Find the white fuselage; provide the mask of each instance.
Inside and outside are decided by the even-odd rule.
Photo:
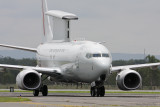
[[[74,41],[70,42],[57,42],[45,43],[38,46],[37,58],[38,62],[38,66],[43,67],[48,67],[50,68],[55,67],[59,67],[62,69],[63,77],[58,81],[63,81],[82,82],[92,82],[98,79],[100,76],[105,74],[107,76],[109,75],[111,66],[112,60],[110,53],[106,47],[101,44],[95,42],[85,41]]]

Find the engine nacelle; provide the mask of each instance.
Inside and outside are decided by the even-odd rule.
[[[16,79],[16,83],[20,89],[27,90],[34,90],[39,88],[41,84],[41,78],[40,74],[36,71],[31,69],[27,69],[22,71],[17,75]]]
[[[119,89],[124,90],[134,90],[140,87],[142,82],[142,79],[139,73],[133,70],[128,69],[128,70],[121,71],[117,76],[116,78],[117,84],[119,88]]]

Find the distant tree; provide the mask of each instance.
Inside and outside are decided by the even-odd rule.
[[[135,70],[137,71],[141,74],[143,81],[143,86],[160,86],[160,71],[159,69],[153,70],[155,69],[151,70],[150,68],[141,68],[143,69],[139,69]],[[9,64],[18,65],[31,66],[35,66],[37,65],[36,60],[36,59],[25,58],[23,59],[16,59],[8,57],[3,57],[5,58],[0,58],[0,63],[3,64]],[[136,64],[151,63],[159,62],[159,60],[154,57],[156,56],[148,55],[144,61],[144,59],[140,60],[135,60],[133,59],[125,61],[127,60],[119,60],[113,61],[113,66],[117,66],[128,65]],[[0,84],[15,84],[16,80],[16,78],[17,74],[21,71],[12,70],[8,70],[7,68],[6,72],[0,72]],[[107,81],[106,84],[111,85],[116,85],[116,78],[117,74],[115,73],[111,75]]]
[[[160,70],[159,69],[145,68],[141,68],[143,69],[139,69],[139,71],[142,77],[143,81],[143,85],[146,86],[152,86],[150,87],[156,86],[160,86]],[[146,62],[149,63],[155,63],[160,61],[156,58],[156,57],[152,55],[148,55],[146,58]]]
[[[32,66],[36,66],[36,61],[37,60],[28,58],[20,59],[16,59],[8,57],[3,57],[5,58],[0,58],[0,63],[3,64],[8,64],[17,65]],[[0,72],[0,84],[15,84],[16,80],[16,77],[20,71],[14,70],[5,69],[7,70],[4,72]]]
[[[147,62],[150,63],[154,63],[159,62],[158,58],[157,60],[156,57],[152,55],[148,55],[146,58]]]
[[[138,71],[142,77],[143,86],[160,86],[160,70],[158,69],[144,68],[139,69],[135,70]],[[119,60],[113,61],[113,66],[117,66],[128,65],[138,64],[151,63],[155,63],[160,61],[156,58],[156,57],[152,55],[148,55],[145,59],[139,60],[135,60],[133,59],[125,61],[126,60]],[[112,74],[109,78],[107,82],[107,84],[111,85],[115,85],[116,83],[116,75],[118,74],[114,73],[116,74]]]

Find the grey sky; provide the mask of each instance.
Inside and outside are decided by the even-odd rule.
[[[97,41],[98,42],[102,41],[106,41],[106,45],[111,52],[118,53],[143,53],[145,47],[147,54],[160,54],[160,8],[159,3],[160,5],[160,0],[48,0],[49,5],[49,9],[63,10],[64,11],[73,13],[79,16],[79,21],[72,21],[72,37],[83,37],[89,40]],[[42,30],[41,24],[42,26],[41,17],[41,0],[0,0],[0,43],[26,46],[31,47],[36,47],[41,41]]]

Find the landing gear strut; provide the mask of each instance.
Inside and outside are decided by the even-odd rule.
[[[41,87],[39,89],[33,90],[33,94],[34,96],[38,96],[39,95],[39,91],[40,93],[41,91],[43,96],[47,96],[48,94],[48,89],[47,85],[45,85],[41,84]],[[48,77],[47,75],[42,81],[42,82],[46,80]],[[41,77],[42,79],[43,74]]]

